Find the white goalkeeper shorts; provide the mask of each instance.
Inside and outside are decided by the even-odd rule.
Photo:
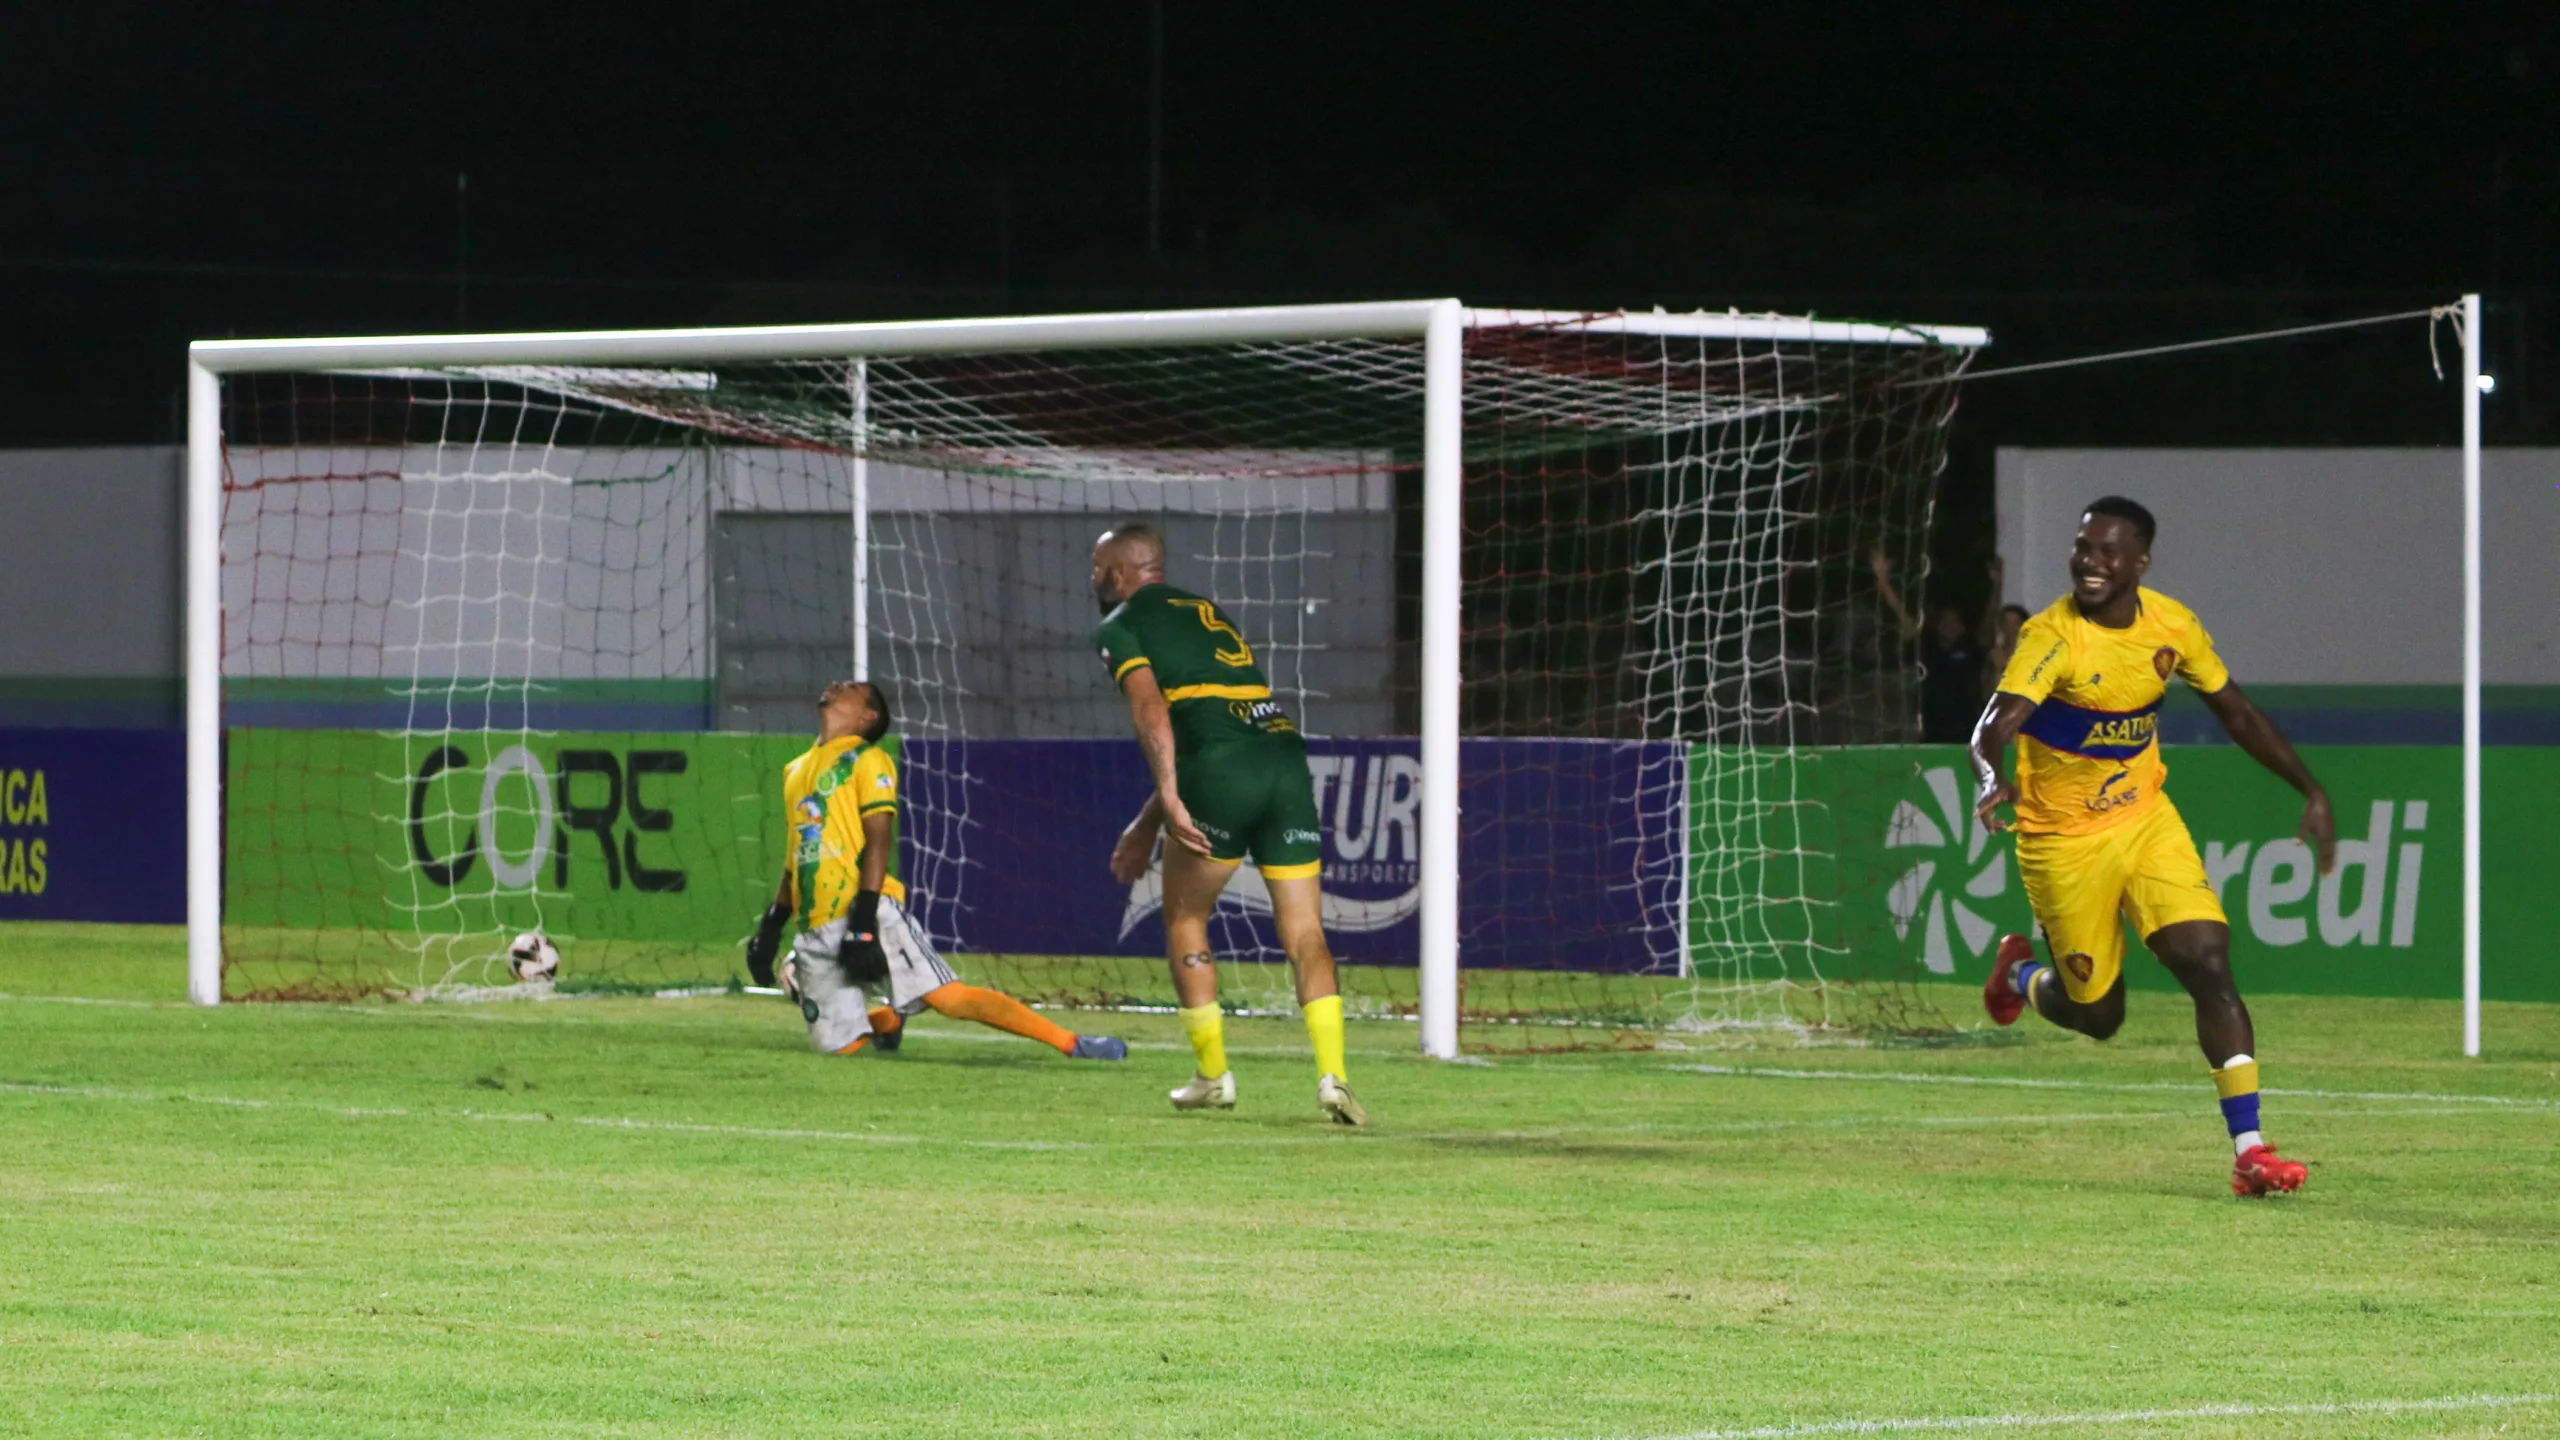
[[[847,980],[836,959],[848,922],[841,918],[797,937],[790,961],[813,1048],[829,1054],[844,1050],[872,1031],[867,1015],[871,1001],[864,987]],[[905,1016],[925,1009],[924,996],[958,978],[900,906],[884,894],[878,912],[879,935],[887,960],[886,1002]]]

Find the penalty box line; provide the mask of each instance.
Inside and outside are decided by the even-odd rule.
[[[1920,1072],[1791,1069],[1775,1067],[1689,1064],[1666,1067],[1673,1071],[1711,1076],[2059,1090],[2114,1093],[2195,1092],[2197,1085],[2177,1082],[2109,1082],[2038,1078],[1940,1074]],[[2261,1092],[2270,1097],[2371,1102],[2498,1106],[2533,1109],[2560,1109],[2560,1099],[2429,1092],[2369,1092],[2295,1088],[2267,1088]]]
[[[2355,1401],[2260,1404],[2242,1403],[2045,1415],[2019,1414],[1850,1420],[1738,1429],[1708,1429],[1654,1437],[1649,1440],[1805,1440],[1825,1436],[2108,1427],[2197,1420],[2324,1416],[2383,1416],[2500,1409],[2551,1404],[2560,1397],[2548,1394],[2514,1394]]]

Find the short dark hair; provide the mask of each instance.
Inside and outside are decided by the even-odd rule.
[[[890,728],[892,723],[891,702],[884,687],[878,681],[864,681],[874,716],[861,735],[866,744],[876,744]]]
[[[2110,495],[2101,497],[2084,507],[2083,516],[2105,516],[2122,520],[2132,525],[2139,535],[2147,551],[2155,539],[2157,528],[2155,518],[2147,508],[2128,498]]]
[[[2026,607],[2020,604],[2011,603],[2003,606],[2001,612],[2004,617],[2014,614],[2022,621],[2032,618],[2032,612]]]
[[[1122,546],[1133,547],[1150,556],[1158,565],[1163,562],[1167,549],[1163,536],[1152,524],[1139,520],[1113,525],[1108,533],[1112,544],[1116,547]]]

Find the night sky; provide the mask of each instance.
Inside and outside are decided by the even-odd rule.
[[[1760,308],[1991,325],[1999,364],[2423,305],[2477,287],[2490,299],[2495,443],[2550,442],[2560,430],[2560,358],[2541,355],[2560,214],[2560,6],[2307,7],[1378,4],[1162,5],[1161,220],[1149,234],[1151,6],[1144,0],[1034,6],[52,5],[11,14],[0,42],[0,445],[172,442],[184,343],[192,337],[802,321],[1440,294],[1505,305]],[[2043,380],[1988,381],[1967,393],[1948,493],[1955,522],[1986,506],[1990,447],[2002,443],[2442,443],[2458,432],[2417,327]]]

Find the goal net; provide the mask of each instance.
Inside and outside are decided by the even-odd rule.
[[[539,927],[564,953],[560,990],[725,987],[783,864],[778,771],[812,740],[820,687],[852,674],[884,686],[906,787],[896,862],[914,913],[966,977],[1054,1005],[1168,1006],[1157,875],[1116,885],[1105,861],[1149,787],[1121,700],[1093,651],[1089,546],[1113,522],[1144,518],[1167,535],[1169,580],[1220,601],[1304,732],[1324,835],[1325,916],[1353,1014],[1414,1015],[1423,932],[1426,689],[1454,682],[1423,664],[1426,352],[1420,330],[1221,339],[1197,324],[1157,337],[1141,319],[1068,345],[958,321],[906,350],[845,326],[842,352],[776,359],[715,332],[675,332],[596,364],[590,347],[516,336],[480,355],[386,343],[313,366],[198,347],[220,375],[221,987],[229,998],[483,993],[510,986],[508,939]],[[1932,959],[1925,921],[1878,847],[1935,807],[1877,798],[1902,782],[1872,748],[1916,738],[1916,671],[1875,574],[1920,575],[1954,381],[1980,333],[1741,316],[1558,315],[1472,311],[1460,378],[1457,953],[1470,1044],[1576,1044],[1688,1025],[1911,1022]],[[1245,1009],[1291,1008],[1263,888],[1248,863],[1219,913],[1227,1001]]]

